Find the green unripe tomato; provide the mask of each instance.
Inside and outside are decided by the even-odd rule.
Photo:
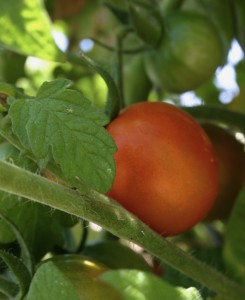
[[[165,33],[159,47],[150,51],[146,55],[146,66],[148,74],[152,81],[157,87],[162,88],[171,93],[182,93],[196,88],[212,77],[217,67],[221,65],[223,61],[224,53],[223,44],[216,28],[212,22],[205,16],[188,12],[177,12],[166,16],[164,25]]]
[[[99,279],[99,276],[104,272],[108,270],[106,266],[100,263],[95,260],[79,255],[58,255],[60,256],[55,256],[43,262],[52,261],[65,276],[69,279],[76,289],[79,295],[81,300],[99,300],[103,299],[114,300],[122,300],[121,295],[113,287]]]
[[[227,0],[204,0],[200,1],[192,0],[185,0],[181,8],[183,10],[191,11],[193,12],[197,12],[209,18],[215,24],[223,42],[225,53],[227,55],[230,49],[231,43],[234,37],[235,33],[235,29],[233,12],[231,8],[232,6],[231,1]]]

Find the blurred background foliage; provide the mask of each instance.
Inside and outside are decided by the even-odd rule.
[[[234,38],[234,34],[228,31],[233,24],[227,16],[227,9],[225,4],[220,8],[220,1],[213,5],[211,1],[202,1],[198,2],[189,0],[184,2],[181,9],[206,14],[211,11],[210,18],[224,26],[223,30],[227,30],[226,39],[227,55],[223,65],[217,69],[213,77],[195,90],[179,94],[170,94],[163,90],[156,89],[151,83],[146,73],[140,56],[142,51],[135,55],[125,54],[123,71],[125,100],[127,104],[131,102],[130,98],[142,100],[165,100],[186,106],[205,104],[212,104],[241,112],[245,111],[244,95],[245,91],[245,72],[244,55],[241,42]],[[82,51],[98,62],[111,73],[116,75],[117,60],[115,51],[117,34],[129,20],[125,9],[126,1],[72,0],[68,2],[63,0],[44,0],[45,9],[50,19],[54,39],[59,48],[64,52],[79,55]],[[30,56],[25,56],[12,51],[1,49],[0,54],[0,79],[24,89],[27,94],[34,94],[43,81],[61,77],[68,78],[74,81],[74,88],[81,90],[97,107],[103,107],[105,103],[107,90],[105,83],[97,74],[85,67],[69,63],[56,63]],[[124,41],[124,49],[140,49],[142,42],[134,33],[127,35]],[[171,1],[160,1],[167,7]]]

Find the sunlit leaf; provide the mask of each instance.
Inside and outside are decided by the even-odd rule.
[[[164,299],[185,300],[200,300],[202,299],[197,289],[191,287],[191,288],[186,289],[178,287],[178,288],[172,286],[154,275],[153,274],[135,270],[119,270],[115,271],[107,271],[101,275],[102,279],[111,284],[122,291],[125,300],[145,300],[149,299],[154,300]]]
[[[74,300],[79,300],[80,298],[71,282],[67,279],[59,269],[51,262],[47,262],[40,266],[35,274],[31,283],[29,291],[26,298],[28,300],[48,300],[52,299],[67,300],[69,299]]]
[[[0,15],[0,43],[6,47],[12,50],[26,55],[30,55],[49,60],[64,61],[64,55],[55,44],[51,31],[51,23],[45,10],[42,1],[38,0],[14,0],[8,1],[4,0],[0,0],[0,8],[1,6]]]

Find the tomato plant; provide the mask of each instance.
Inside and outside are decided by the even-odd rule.
[[[245,16],[243,0],[90,0],[70,0],[0,0],[0,270],[0,300],[48,300],[111,299],[134,300],[138,299],[205,300],[245,300],[245,272],[244,233],[245,229],[244,145],[245,137],[244,94],[245,71],[244,64],[244,24]],[[225,72],[232,75],[232,83],[223,80]]]
[[[108,195],[115,199],[141,219],[152,228],[163,235],[173,235],[178,234],[192,227],[205,216],[212,205],[218,189],[218,175],[216,161],[211,144],[205,133],[195,121],[183,111],[171,105],[164,103],[142,103],[128,107],[106,128],[115,141],[118,149],[115,155],[116,167],[116,178]]]
[[[206,123],[201,125],[207,133],[213,145],[218,161],[220,177],[220,186],[218,195],[212,208],[209,212],[207,216],[207,220],[227,218],[229,215],[241,188],[244,183],[245,167],[245,162],[244,145],[240,142],[234,137],[233,133],[228,130],[213,124]]]

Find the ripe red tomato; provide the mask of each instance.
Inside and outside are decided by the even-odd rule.
[[[236,199],[241,189],[244,182],[245,170],[245,158],[244,145],[236,140],[232,132],[225,129],[214,124],[208,123],[203,123],[202,126],[208,135],[212,143],[217,157],[219,169],[220,179],[220,185],[219,192],[213,206],[205,219],[211,221],[217,219],[224,219],[228,217],[232,209]]]
[[[185,231],[204,218],[211,207],[218,191],[218,169],[215,155],[210,141],[205,132],[195,120],[185,112],[175,106],[161,102],[141,102],[128,107],[106,128],[114,139],[118,149],[115,155],[116,169],[116,176],[112,187],[108,195],[116,200],[156,231],[165,236],[175,235]]]

